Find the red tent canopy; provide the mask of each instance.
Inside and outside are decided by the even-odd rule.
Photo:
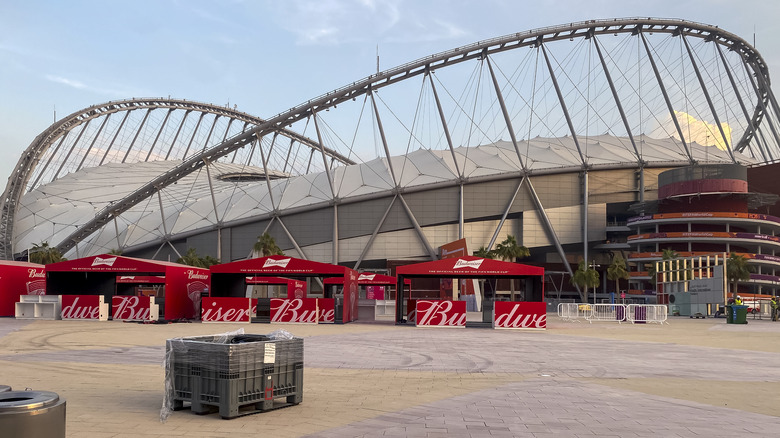
[[[20,295],[40,295],[45,293],[45,276],[44,265],[26,262],[6,261],[0,261],[0,316],[15,316],[15,303],[20,301]]]
[[[246,276],[246,284],[275,285],[286,285],[292,280],[288,278],[267,276]]]
[[[165,273],[169,267],[205,270],[202,268],[198,268],[170,262],[134,258],[122,256],[104,254],[94,256],[54,263],[46,265],[46,272],[118,272]]]
[[[380,274],[368,273],[360,273],[358,277],[358,285],[391,285],[395,286],[397,283],[397,278],[393,276],[389,276]],[[343,278],[335,277],[324,279],[324,284],[343,284]],[[411,285],[411,280],[407,279],[403,282],[407,285]]]
[[[103,295],[109,303],[114,295],[118,277],[123,275],[164,276],[164,318],[169,320],[197,318],[201,297],[208,294],[211,283],[210,271],[206,269],[169,262],[134,258],[106,254],[49,264],[45,267],[47,276],[46,285],[48,294],[57,295]]]
[[[397,275],[407,277],[435,277],[458,278],[487,278],[500,277],[513,278],[531,276],[544,276],[544,268],[533,266],[482,258],[474,256],[464,256],[462,257],[452,258],[401,266],[396,268]]]
[[[242,273],[258,275],[268,275],[283,276],[287,275],[310,276],[344,276],[346,272],[351,269],[341,266],[305,260],[286,256],[270,256],[214,265],[210,268],[212,273]]]

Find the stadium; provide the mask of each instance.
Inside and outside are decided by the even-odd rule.
[[[470,252],[492,248],[510,234],[531,251],[521,262],[546,267],[546,293],[559,298],[579,293],[568,281],[582,259],[602,272],[601,295],[615,289],[604,273],[616,254],[629,260],[632,279],[617,288],[642,292],[652,288],[645,263],[660,259],[665,248],[689,255],[713,252],[736,252],[748,255],[755,275],[739,284],[742,291],[776,296],[780,280],[780,212],[775,204],[780,191],[772,181],[780,151],[778,105],[771,90],[769,72],[760,54],[747,41],[716,26],[675,19],[627,18],[572,23],[516,33],[435,54],[371,75],[264,119],[232,108],[172,98],[136,98],[97,104],[60,119],[34,139],[17,163],[3,195],[0,250],[5,260],[24,259],[32,247],[45,241],[71,259],[117,251],[133,257],[175,261],[190,249],[226,262],[250,258],[259,236],[267,232],[288,256],[343,265],[357,270],[392,274],[396,265],[438,259],[440,246],[464,238]]]

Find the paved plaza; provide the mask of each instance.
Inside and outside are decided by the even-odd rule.
[[[0,385],[54,392],[67,400],[67,436],[72,438],[199,437],[265,436],[270,437],[669,437],[775,437],[780,435],[780,323],[751,319],[747,325],[727,325],[724,319],[672,318],[667,326],[564,322],[551,315],[546,332],[507,331],[478,328],[456,329],[427,329],[376,323],[352,323],[343,325],[221,324],[188,323],[146,324],[116,322],[36,321],[0,318]],[[305,339],[304,399],[302,404],[230,420],[222,420],[218,414],[196,415],[187,410],[174,411],[164,423],[159,420],[164,391],[164,347],[166,339],[241,330],[262,335],[281,328]]]

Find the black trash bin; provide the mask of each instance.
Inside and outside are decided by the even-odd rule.
[[[6,391],[0,393],[0,433],[3,437],[26,438],[66,438],[66,402],[55,393],[47,391]]]

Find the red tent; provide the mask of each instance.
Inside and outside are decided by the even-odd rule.
[[[395,268],[398,280],[398,287],[408,278],[443,278],[476,279],[513,278],[517,279],[530,278],[534,280],[533,289],[530,294],[529,301],[544,301],[543,282],[544,268],[533,266],[482,258],[474,256],[465,256],[401,266]],[[401,323],[405,322],[402,300],[396,300],[396,322]]]
[[[349,322],[357,319],[357,305],[358,301],[357,290],[357,282],[358,272],[347,267],[284,256],[271,256],[244,260],[211,266],[212,282],[214,292],[213,296],[228,297],[244,297],[246,292],[247,276],[298,277],[339,277],[343,279],[345,291],[343,301],[342,322]]]
[[[47,293],[51,295],[102,295],[109,304],[115,294],[118,276],[164,276],[165,280],[162,299],[164,318],[168,320],[196,318],[202,295],[207,294],[210,288],[210,270],[163,261],[141,259],[105,254],[46,265],[47,281]]]
[[[358,277],[358,286],[397,286],[397,277],[371,273],[360,273]],[[343,285],[343,278],[335,277],[324,279],[325,284]],[[404,283],[411,293],[411,279],[406,279]]]
[[[46,287],[44,265],[26,262],[6,261],[0,261],[0,316],[15,316],[15,303],[20,301],[20,295],[41,295],[45,294]]]

